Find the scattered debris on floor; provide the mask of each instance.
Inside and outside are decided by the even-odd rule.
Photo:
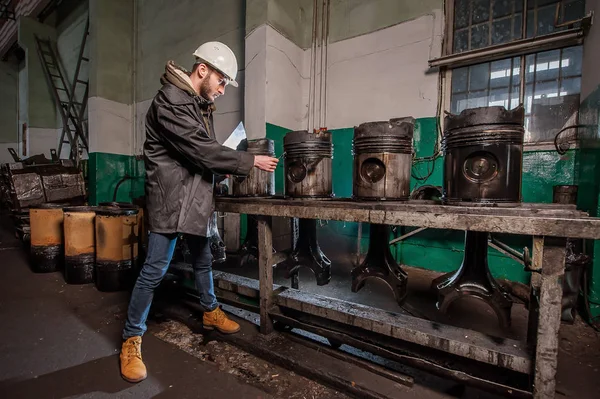
[[[152,334],[164,341],[172,344],[191,355],[202,360],[215,364],[219,370],[236,376],[245,382],[263,390],[272,395],[283,398],[298,399],[343,399],[349,397],[334,390],[282,368],[269,363],[227,343],[216,341],[205,342],[203,334],[193,332],[185,325],[177,321],[169,320],[153,326],[150,330]]]

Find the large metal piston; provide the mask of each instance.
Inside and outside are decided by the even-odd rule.
[[[503,107],[484,107],[464,110],[460,115],[448,115],[445,119],[445,129],[442,145],[444,156],[443,200],[447,203],[474,202],[521,202],[522,155],[524,131],[524,110],[521,106],[513,110],[507,110]]]
[[[290,132],[284,138],[284,146],[285,158],[284,162],[285,178],[285,194],[290,197],[299,198],[319,198],[332,196],[332,168],[333,146],[331,140],[331,132],[308,133],[306,130]]]
[[[412,143],[415,119],[411,117],[393,119],[383,122],[372,122],[364,123],[355,128],[353,144],[354,150],[354,176],[353,193],[355,198],[363,199],[392,200],[405,200],[409,198],[413,147]]]
[[[237,197],[251,196],[258,197],[266,197],[275,195],[275,178],[274,173],[260,170],[257,168],[252,168],[250,172],[247,176],[236,176],[232,178],[232,185],[233,195]],[[243,140],[238,147],[238,149],[256,155],[261,155],[274,156],[274,144],[273,140],[265,139],[258,139],[254,140]]]

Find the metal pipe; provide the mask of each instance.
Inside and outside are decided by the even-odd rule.
[[[398,242],[417,234],[427,229],[427,227],[420,227],[408,233],[394,239],[389,242],[389,245],[392,245]]]
[[[509,257],[518,262],[522,264],[524,264],[523,260],[507,251],[506,251],[497,245],[492,242],[488,242],[488,246]]]
[[[512,57],[556,49],[558,48],[582,44],[584,33],[581,27],[567,30],[546,35],[539,37],[527,38],[509,43],[489,47],[482,49],[473,50],[442,57],[428,61],[430,68],[442,67],[455,68]]]

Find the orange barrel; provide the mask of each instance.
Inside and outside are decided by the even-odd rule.
[[[85,284],[93,282],[94,278],[95,250],[95,229],[94,227],[97,207],[83,206],[76,206],[63,208],[64,214],[65,276],[65,281],[69,284]]]
[[[125,290],[131,287],[135,278],[134,266],[137,262],[138,250],[138,220],[139,210],[131,204],[131,208],[119,207],[100,207],[96,212],[96,223],[95,227],[96,241],[96,287],[101,291],[114,291]]]
[[[30,241],[31,246],[30,250],[32,269],[36,273],[53,272],[61,269],[63,257],[63,205],[59,204],[52,204],[48,203],[32,207],[29,211],[31,236]]]
[[[137,219],[137,231],[136,233],[138,237],[138,255],[141,250],[143,255],[144,248],[147,248],[148,234],[146,230],[146,223],[145,218],[144,211],[143,207],[135,204],[124,202],[101,202],[98,206],[117,208],[136,209],[138,210]],[[134,268],[138,271],[142,269],[141,268],[144,258],[140,258],[138,264],[134,264]]]

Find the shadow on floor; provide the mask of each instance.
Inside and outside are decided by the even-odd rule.
[[[0,382],[0,396],[13,399],[26,399],[43,397],[44,393],[49,394],[55,399],[82,395],[94,392],[103,392],[109,394],[116,394],[133,386],[126,382],[116,373],[114,378],[99,377],[100,374],[106,374],[106,370],[118,370],[119,355],[112,355],[75,366],[25,380],[8,380]]]

